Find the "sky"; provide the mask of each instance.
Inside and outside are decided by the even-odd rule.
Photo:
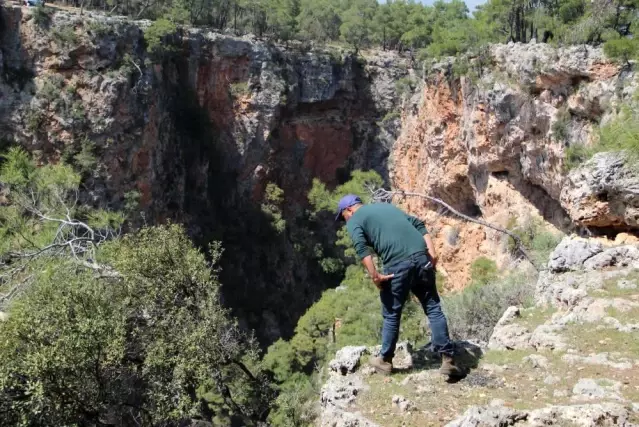
[[[486,2],[486,0],[465,0],[465,2],[470,12],[472,13],[477,5],[482,4]],[[429,5],[433,4],[435,0],[422,0],[420,1],[424,4]],[[385,2],[385,0],[380,0],[381,4]]]

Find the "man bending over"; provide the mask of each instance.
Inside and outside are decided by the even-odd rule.
[[[388,375],[392,372],[392,361],[398,339],[402,309],[410,291],[418,298],[429,321],[431,331],[433,350],[441,354],[442,358],[441,373],[450,376],[461,376],[461,370],[455,365],[453,357],[454,347],[449,335],[446,318],[442,310],[435,280],[435,268],[437,260],[432,240],[422,221],[405,213],[394,205],[387,203],[376,203],[364,205],[359,197],[351,194],[344,197],[339,201],[336,221],[340,217],[344,219],[356,251],[371,278],[380,292],[383,319],[381,355],[370,360],[377,372]],[[382,260],[384,267],[384,275],[377,271],[368,247],[372,247]]]

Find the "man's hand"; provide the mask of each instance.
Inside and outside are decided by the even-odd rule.
[[[373,262],[372,256],[369,255],[362,259],[362,262],[368,272],[369,275],[378,289],[381,290],[384,282],[390,279],[395,276],[393,274],[387,275],[379,274],[377,271]]]
[[[393,278],[394,274],[385,275],[381,274],[379,274],[376,270],[371,277],[374,283],[379,290],[382,290],[383,283]]]
[[[430,234],[427,234],[423,236],[427,247],[427,249],[431,257],[431,262],[433,266],[433,268],[436,268],[438,259],[433,242],[431,238]]]

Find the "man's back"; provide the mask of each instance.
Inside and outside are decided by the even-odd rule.
[[[363,258],[370,253],[366,246],[371,246],[382,259],[384,264],[388,266],[407,258],[413,254],[426,251],[426,246],[423,236],[427,232],[423,222],[414,217],[408,215],[394,205],[386,203],[376,203],[361,206],[347,222],[347,228],[355,245],[355,249],[360,257]]]

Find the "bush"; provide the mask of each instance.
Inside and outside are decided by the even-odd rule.
[[[497,264],[492,260],[483,256],[476,259],[470,266],[471,282],[471,286],[482,286],[495,280],[498,275]]]
[[[556,140],[560,141],[564,141],[568,138],[569,134],[569,126],[571,119],[571,115],[567,108],[559,108],[556,118],[552,125],[552,132]]]
[[[54,28],[51,32],[51,36],[55,42],[63,47],[70,47],[74,46],[79,42],[79,38],[75,31],[74,25],[69,24]]]
[[[172,52],[173,49],[167,45],[166,40],[167,36],[174,34],[177,30],[177,26],[169,20],[162,18],[155,21],[144,31],[144,37],[147,45],[147,49],[151,56],[157,58]]]
[[[266,187],[261,208],[262,211],[271,218],[271,224],[274,230],[278,233],[282,233],[286,227],[286,222],[283,218],[282,213],[281,206],[284,200],[284,191],[274,183],[268,183]]]
[[[448,321],[451,338],[460,340],[469,339],[488,341],[497,322],[509,306],[531,306],[535,282],[534,277],[523,274],[513,274],[500,281],[495,281],[479,286],[471,286],[456,294],[443,297],[443,305]]]
[[[564,169],[567,171],[571,170],[579,166],[589,159],[592,155],[590,150],[581,143],[576,143],[578,144],[571,145],[565,149]]]
[[[609,58],[618,60],[626,64],[632,59],[636,58],[639,51],[639,44],[635,39],[623,38],[612,39],[605,42],[603,48],[604,48],[604,52]]]
[[[229,93],[232,99],[236,99],[250,96],[250,90],[248,82],[236,82],[238,83],[233,83],[229,85]]]
[[[32,271],[34,282],[25,295],[11,306],[9,320],[0,325],[0,406],[5,422],[12,425],[94,425],[114,414],[121,416],[124,424],[154,425],[212,413],[227,426],[232,416],[255,420],[266,410],[270,395],[268,383],[260,372],[256,342],[242,333],[219,302],[219,285],[203,254],[194,248],[181,226],[171,226],[144,229],[137,233],[108,243],[98,253],[98,260],[113,267],[120,275],[117,280],[101,277],[86,269],[79,268],[73,258],[46,259]],[[214,262],[219,258],[219,246],[213,246],[210,253]]]
[[[51,22],[51,15],[48,9],[40,4],[39,4],[34,8],[32,9],[32,13],[35,24],[41,28],[45,28],[49,26]]]
[[[411,94],[415,90],[416,86],[415,82],[412,78],[408,77],[404,77],[395,82],[395,87],[398,97],[404,97]]]
[[[561,236],[546,230],[541,219],[537,218],[527,218],[519,224],[516,217],[510,216],[507,226],[507,229],[512,232],[520,238],[522,244],[536,264],[545,264],[548,260],[549,255],[560,242]],[[508,247],[510,252],[513,253],[517,250],[516,244],[512,238],[508,238]]]

